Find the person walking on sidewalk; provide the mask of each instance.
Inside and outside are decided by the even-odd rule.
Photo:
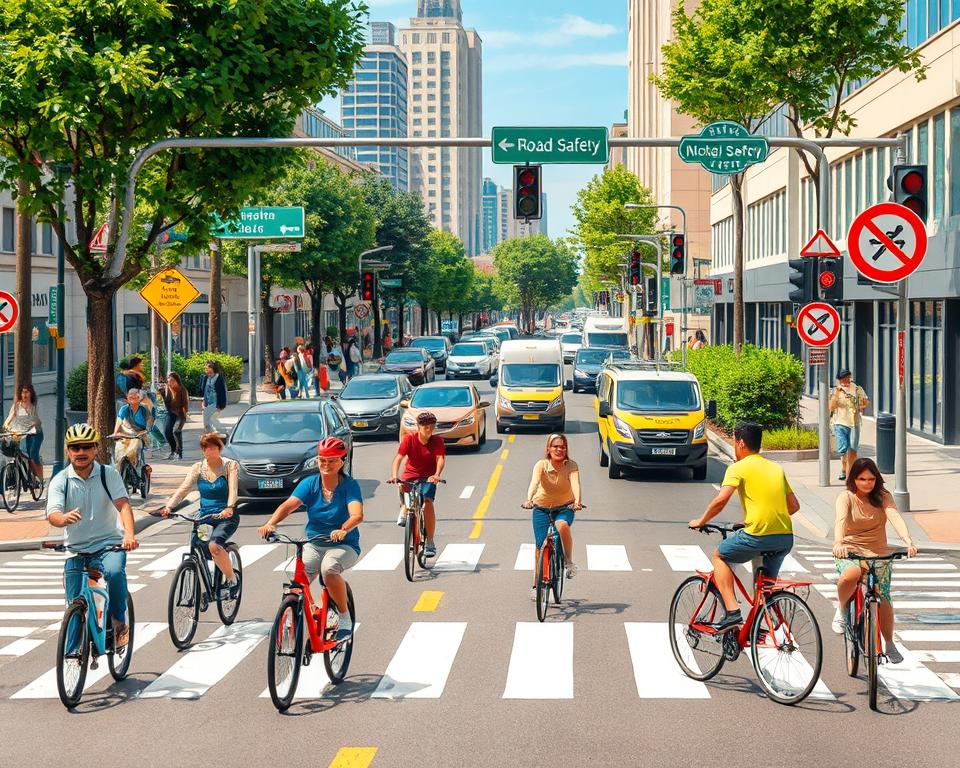
[[[332,338],[328,337],[328,353],[327,360],[328,366],[331,376],[336,375],[342,385],[346,384],[346,364],[343,349],[343,345],[334,343]]]
[[[161,386],[160,392],[164,402],[167,413],[164,429],[165,437],[170,447],[170,453],[167,459],[183,459],[183,442],[182,433],[187,419],[189,407],[189,397],[178,372],[170,372],[167,377],[166,384]]]
[[[837,384],[829,400],[829,409],[832,416],[832,422],[837,444],[837,450],[841,458],[841,467],[840,480],[845,480],[849,470],[857,459],[862,414],[869,404],[865,391],[859,386],[853,383],[851,370],[844,368],[837,373]]]
[[[309,390],[310,374],[312,369],[306,355],[305,347],[302,344],[297,346],[296,351],[293,356],[294,364],[294,368],[297,378],[297,387],[300,399],[308,399],[310,395]]]
[[[843,634],[845,627],[845,608],[868,569],[865,561],[848,559],[851,552],[868,557],[882,557],[890,553],[886,535],[886,526],[888,521],[907,546],[908,557],[914,557],[918,553],[903,519],[897,509],[892,496],[885,488],[884,481],[875,462],[868,458],[860,458],[853,463],[849,470],[845,490],[841,492],[836,501],[835,538],[833,552],[838,575],[837,592],[839,604],[832,622],[833,632]],[[884,639],[885,654],[891,663],[899,665],[904,659],[894,643],[894,611],[891,600],[892,561],[880,561],[875,564],[881,596],[879,615],[880,629]]]
[[[227,394],[225,381],[222,373],[220,364],[215,360],[207,360],[205,367],[205,373],[200,377],[199,387],[203,400],[203,426],[204,434],[214,433],[224,435],[225,431],[219,416],[227,404]]]
[[[19,391],[19,395],[14,400],[3,426],[4,431],[14,432],[22,435],[22,452],[27,455],[32,473],[36,478],[35,482],[42,482],[43,470],[40,448],[44,437],[42,429],[42,423],[38,412],[36,391],[32,385],[25,385]],[[36,434],[25,434],[34,428]]]

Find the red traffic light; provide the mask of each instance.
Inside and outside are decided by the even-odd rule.
[[[828,289],[834,286],[836,282],[836,276],[831,272],[825,272],[820,272],[819,279],[819,283],[822,289]]]
[[[536,177],[533,171],[529,169],[523,169],[518,175],[518,182],[523,187],[527,187],[535,183]]]
[[[911,171],[904,175],[901,180],[901,187],[906,194],[915,195],[923,191],[924,184],[925,180],[921,174],[915,171]]]
[[[672,239],[672,243],[673,247],[678,248],[683,247],[684,243],[684,235],[674,235]]]

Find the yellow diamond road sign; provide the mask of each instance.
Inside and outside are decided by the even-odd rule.
[[[165,322],[171,323],[195,300],[201,295],[196,288],[183,274],[176,269],[171,268],[163,271],[150,280],[139,293],[150,307],[156,311]]]

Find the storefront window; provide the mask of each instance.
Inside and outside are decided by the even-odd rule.
[[[894,302],[877,302],[878,332],[877,360],[878,368],[876,402],[876,412],[894,412],[896,399],[897,354],[896,331],[896,315]]]
[[[942,435],[942,374],[943,368],[942,335],[942,321],[943,303],[934,301],[911,302],[910,311],[910,359],[907,393],[911,428],[935,435]]]

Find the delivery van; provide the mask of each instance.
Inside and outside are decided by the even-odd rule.
[[[518,426],[543,427],[549,430],[563,431],[565,422],[564,390],[572,388],[572,382],[564,382],[562,354],[559,342],[555,340],[508,340],[501,344],[498,372],[490,378],[490,384],[496,388],[496,426],[498,435],[504,433],[507,429]]]
[[[628,319],[624,317],[623,318],[591,316],[584,321],[582,347],[619,348],[628,349],[630,345],[630,331]]]

